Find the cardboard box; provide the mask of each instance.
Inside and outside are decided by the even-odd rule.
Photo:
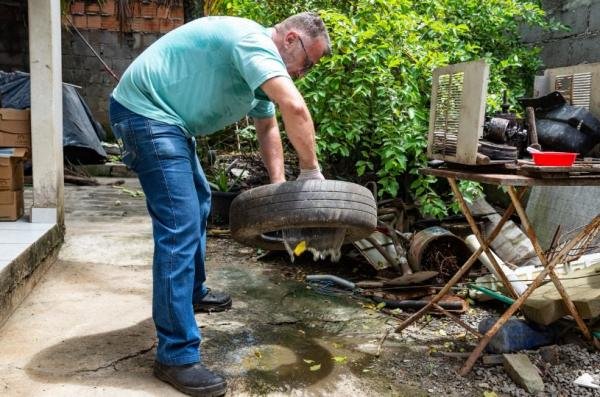
[[[0,108],[0,147],[22,147],[31,148],[31,132],[30,109],[21,110],[6,108]]]
[[[24,168],[23,166],[26,155],[27,149],[23,148],[0,148],[0,191],[9,190],[15,191],[23,189],[24,175]]]
[[[0,221],[14,221],[18,219],[23,215],[24,210],[24,206],[23,189],[18,191],[0,191]]]

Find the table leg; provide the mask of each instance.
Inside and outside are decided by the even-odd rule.
[[[483,335],[469,325],[467,324],[458,317],[446,310],[442,307],[437,304],[433,304],[434,308],[439,311],[450,319],[455,322],[459,325],[461,326],[469,332],[470,332],[475,336],[479,338],[483,338]]]
[[[575,245],[591,231],[600,226],[600,216],[598,216],[575,237],[566,244],[556,256],[552,259],[520,297],[514,302],[500,318],[486,333],[477,346],[473,351],[459,372],[463,377],[470,371],[485,347],[489,343],[491,339],[508,320],[523,304],[538,286],[543,282],[545,278],[556,265],[556,264],[562,260]],[[515,204],[515,195],[511,193],[511,198],[515,206],[520,206],[520,201]]]
[[[470,210],[467,205],[458,187],[454,178],[447,178],[455,197],[458,201],[459,205],[480,245],[483,248],[498,276],[510,295],[514,298],[518,298],[518,294],[515,291],[512,285],[498,264],[494,256],[489,248],[490,245],[493,240],[489,238],[487,241],[483,238]]]
[[[477,251],[473,253],[457,272],[432,299],[422,308],[400,324],[395,330],[395,332],[400,332],[411,324],[415,322],[425,314],[446,295],[455,284],[462,278],[475,262],[483,251],[484,246],[480,246]],[[493,241],[500,232],[502,227],[514,212],[514,205],[511,204],[505,212],[499,222],[494,228],[490,234],[488,241]],[[525,193],[524,188],[519,194],[521,196]]]
[[[587,340],[592,338],[590,331],[579,314],[573,302],[566,292],[558,277],[552,268],[549,271],[549,275],[562,298],[568,310],[573,317]],[[514,205],[525,229],[525,231],[531,241],[535,251],[541,262],[544,267],[548,267],[548,261],[543,250],[539,244],[535,231],[531,224],[523,207],[519,201],[519,205]],[[509,191],[511,198],[516,197],[514,189],[511,185]],[[577,244],[581,239],[587,236],[583,235],[577,240]]]

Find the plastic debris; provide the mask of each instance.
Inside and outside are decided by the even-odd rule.
[[[584,373],[574,380],[574,384],[579,386],[586,387],[594,389],[600,389],[600,381],[589,373]]]

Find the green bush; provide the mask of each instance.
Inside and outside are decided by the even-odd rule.
[[[377,0],[329,1],[306,0],[289,3],[278,0],[233,0],[222,4],[222,12],[253,19],[265,25],[272,25],[292,14],[306,10],[319,10],[328,27],[332,41],[333,55],[324,59],[297,84],[304,96],[311,111],[316,125],[319,156],[322,164],[353,164],[356,171],[346,173],[358,176],[357,180],[374,179],[379,183],[379,195],[395,197],[407,188],[425,215],[444,216],[450,211],[445,200],[434,189],[435,178],[418,175],[418,169],[426,164],[426,152],[432,70],[439,66],[483,58],[491,65],[488,101],[488,111],[498,110],[502,101],[502,90],[508,90],[512,101],[528,92],[536,70],[541,66],[537,49],[522,45],[519,33],[521,26],[536,26],[546,30],[560,27],[548,21],[538,1],[516,0]],[[480,191],[475,185],[462,183],[468,199]]]

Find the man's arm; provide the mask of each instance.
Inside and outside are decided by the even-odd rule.
[[[269,175],[271,183],[276,183],[285,182],[283,151],[279,128],[275,117],[269,118],[254,118],[254,123],[260,148],[261,156]]]
[[[268,80],[261,86],[262,90],[266,93],[270,100],[277,104],[281,113],[287,135],[290,141],[297,153],[299,160],[299,165],[301,170],[318,170],[319,166],[315,150],[316,145],[315,140],[315,132],[313,122],[309,111],[302,96],[290,79],[286,77],[275,77]]]

